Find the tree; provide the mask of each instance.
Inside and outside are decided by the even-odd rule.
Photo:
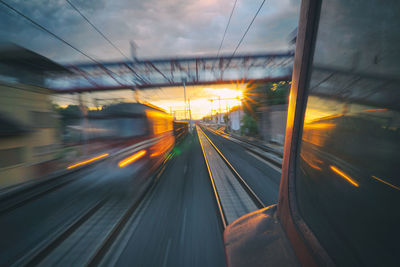
[[[291,82],[286,81],[283,81],[275,83],[270,83],[268,88],[266,92],[266,104],[268,105],[272,105],[287,104],[288,102],[288,97],[290,90]]]
[[[226,125],[227,123],[228,125],[229,119],[229,118],[228,114],[224,114],[223,118]]]
[[[257,123],[260,119],[260,112],[261,107],[266,106],[282,104],[286,104],[288,101],[288,96],[290,89],[290,82],[286,81],[280,81],[282,82],[259,83],[249,84],[244,94],[243,106],[243,110],[245,114],[242,121],[242,125],[241,130],[242,134],[251,135],[258,135],[258,125]]]
[[[258,133],[258,126],[256,120],[251,116],[245,113],[242,120],[241,133],[241,135],[256,136]]]

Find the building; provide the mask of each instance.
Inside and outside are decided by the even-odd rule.
[[[228,126],[232,132],[239,133],[242,123],[241,124],[243,117],[243,111],[241,107],[240,106],[236,106],[231,109],[228,116]]]
[[[57,158],[58,149],[60,145],[58,119],[52,109],[50,98],[52,90],[44,88],[45,75],[50,72],[67,70],[46,58],[26,49],[13,45],[2,45],[0,49],[0,188],[22,182],[42,175],[49,170],[48,165]]]

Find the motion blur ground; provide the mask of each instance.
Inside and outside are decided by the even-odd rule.
[[[400,185],[398,172],[400,144],[400,36],[399,1],[389,0],[383,5],[379,1],[307,0],[266,0],[176,1],[96,1],[65,0],[48,2],[0,0],[0,38],[0,237],[0,266],[276,266],[398,266],[399,214],[395,208],[399,200]]]
[[[193,135],[189,135],[184,141],[175,148],[175,155],[173,160],[160,177],[156,186],[144,201],[137,214],[127,226],[126,230],[117,242],[115,248],[110,252],[109,259],[105,264],[115,264],[119,266],[126,266],[133,262],[139,266],[225,266],[225,261],[220,224],[216,213],[208,177],[200,149],[196,130]]]

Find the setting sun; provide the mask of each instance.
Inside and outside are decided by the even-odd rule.
[[[244,97],[243,92],[246,88],[246,84],[242,83],[237,84],[233,84],[217,85],[210,87],[193,86],[186,89],[187,93],[187,101],[186,108],[189,109],[189,101],[191,111],[192,119],[200,119],[207,115],[225,112],[233,107],[241,105],[241,101]],[[160,99],[149,100],[149,102],[162,108],[176,117],[176,119],[185,119],[185,104],[183,94],[183,88],[180,87],[166,89],[168,92],[169,100],[158,100]],[[189,112],[187,116],[189,119]]]

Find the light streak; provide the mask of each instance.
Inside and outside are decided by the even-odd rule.
[[[334,172],[338,174],[343,178],[349,182],[351,184],[356,187],[359,187],[359,184],[349,176],[334,166],[330,165],[330,167]]]
[[[301,157],[304,161],[305,162],[311,167],[317,170],[322,170],[320,167],[312,163],[308,160],[301,154],[300,155]],[[313,160],[319,163],[322,163],[322,161],[318,160]]]
[[[142,157],[146,154],[146,150],[142,150],[138,152],[129,157],[125,158],[125,159],[120,161],[118,164],[121,168],[126,166],[133,162]]]
[[[394,185],[379,178],[375,176],[373,176],[371,177],[393,188],[397,190],[400,190],[400,187]]]
[[[73,165],[68,166],[67,169],[71,169],[79,166],[85,165],[92,162],[108,156],[110,155],[107,153],[104,154],[100,155],[96,157],[89,159],[85,161],[80,162]]]
[[[363,112],[371,112],[382,111],[386,111],[389,109],[385,108],[380,108],[382,109],[371,109],[361,111]]]

